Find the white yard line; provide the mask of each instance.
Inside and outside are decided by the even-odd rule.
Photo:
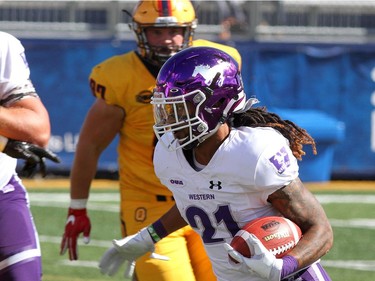
[[[316,196],[320,203],[324,204],[331,203],[358,203],[375,204],[375,195],[343,194],[345,195],[331,194],[318,194]],[[38,192],[29,191],[30,199],[32,203],[43,202],[50,202],[52,206],[56,205],[53,203],[63,203],[68,204],[70,199],[69,198],[69,192],[62,193],[58,193]],[[109,202],[111,203],[120,201],[119,195],[116,191],[111,193],[91,193],[90,195],[89,202]]]
[[[30,201],[32,206],[47,207],[67,208],[70,200],[68,193],[59,193],[37,192],[29,192]],[[112,212],[119,213],[119,197],[118,193],[114,192],[112,193],[91,193],[88,205],[89,210],[98,210],[108,212]],[[316,195],[317,199],[323,204],[334,203],[352,203],[375,204],[375,195],[358,195],[346,194],[344,195]],[[359,218],[357,219],[342,220],[332,219],[330,221],[333,227],[347,227],[358,228],[375,229],[375,219],[363,219]]]
[[[37,201],[58,202],[69,202],[70,198],[69,196],[69,192],[60,193],[46,192],[37,192],[29,191],[30,200],[33,201]],[[90,201],[101,202],[119,202],[120,200],[120,196],[117,192],[113,192],[111,193],[91,193],[90,196]]]
[[[375,261],[355,260],[348,261],[332,260],[322,260],[321,263],[324,267],[331,267],[338,268],[351,269],[365,271],[375,271]],[[62,260],[58,262],[61,265],[66,266],[81,267],[98,268],[98,261],[88,261],[82,260],[72,261],[66,260]]]
[[[68,208],[70,200],[68,192],[60,193],[36,192],[29,191],[30,202],[32,206],[47,207]],[[88,208],[91,210],[99,210],[108,212],[112,212],[119,213],[119,204],[120,200],[119,195],[116,191],[111,193],[91,193],[88,203]],[[354,203],[371,204],[375,204],[375,195],[352,195],[354,194],[336,195],[327,194],[325,195],[315,195],[321,204],[336,203]],[[367,228],[374,228],[373,222],[370,222],[370,226]],[[339,221],[336,226],[341,226]]]
[[[85,247],[89,246],[105,248],[108,248],[112,246],[112,242],[109,240],[90,240],[89,244],[87,245],[85,245]],[[43,235],[39,235],[39,238],[40,242],[51,243],[56,244],[60,244],[62,238],[59,236],[53,236]],[[80,245],[84,245],[82,241],[82,239],[78,239],[78,244]]]
[[[326,195],[317,194],[316,197],[321,204],[336,203],[356,203],[371,204],[375,204],[375,195],[369,195],[349,194],[338,195],[334,194],[324,194]]]
[[[120,209],[119,203],[112,204],[108,203],[99,203],[89,202],[88,205],[88,209],[91,210],[95,210],[99,211],[110,212],[119,213],[119,207]],[[69,201],[65,202],[41,201],[37,201],[31,200],[31,204],[32,206],[45,207],[51,207],[62,208],[67,209],[69,205]]]
[[[73,261],[67,260],[62,260],[57,263],[60,265],[66,266],[81,267],[98,268],[99,268],[98,265],[99,261],[91,261],[77,260]]]
[[[346,220],[330,219],[329,221],[333,227],[341,227],[348,228],[346,227],[353,228],[358,228],[371,229],[375,230],[375,219],[350,219]]]
[[[348,269],[348,268],[356,270],[367,271],[375,271],[375,261],[373,260],[340,260],[322,260],[321,262],[324,267],[328,267],[341,268]]]
[[[38,192],[34,192],[30,191],[29,194],[30,202],[32,206],[47,207],[68,208],[70,200],[69,193],[58,193]],[[119,203],[120,201],[118,193],[92,193],[89,200],[88,205],[89,210],[99,210],[109,212],[114,212],[119,213]]]

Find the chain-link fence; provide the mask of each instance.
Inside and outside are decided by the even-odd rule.
[[[199,1],[192,1],[196,9],[199,24],[197,30],[201,37],[214,37],[226,40],[230,39],[243,40],[270,41],[342,41],[356,43],[363,43],[375,41],[375,1],[320,0],[243,1],[239,0],[225,1]],[[127,13],[122,12],[123,8],[131,12],[137,1],[131,0],[80,0],[46,0],[32,1],[4,0],[0,2],[0,22],[1,30],[9,32],[20,37],[43,38],[118,38],[123,39],[132,36],[127,24],[131,19]]]

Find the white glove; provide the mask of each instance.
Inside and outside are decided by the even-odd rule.
[[[126,268],[125,270],[124,277],[130,279],[131,279],[134,273],[135,261],[128,260],[123,256],[121,254],[115,247],[112,247],[106,251],[102,257],[99,264],[99,267],[102,274],[106,274],[110,276],[112,276],[116,274],[122,264],[124,263]]]
[[[239,263],[237,264],[229,259],[229,262],[234,268],[243,272],[249,272],[254,273],[263,278],[270,281],[280,281],[281,272],[283,264],[283,259],[276,259],[276,257],[264,247],[260,240],[253,235],[254,234],[250,234],[246,240],[251,247],[251,251],[254,255],[250,258],[245,257],[231,247],[229,244],[225,243],[224,246],[226,250],[231,257]]]
[[[114,246],[107,250],[101,258],[99,265],[100,270],[102,274],[107,274],[112,277],[118,270],[120,266],[124,263],[126,263],[125,278],[131,278],[133,274],[135,265],[135,260],[142,256],[148,252],[151,252],[151,258],[155,258],[163,260],[169,260],[169,258],[164,256],[158,255],[152,252],[155,250],[154,243],[149,233],[146,228],[142,228],[137,234],[128,236],[122,239],[118,240],[113,240],[113,244]]]

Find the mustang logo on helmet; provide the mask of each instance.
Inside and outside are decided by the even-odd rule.
[[[196,66],[192,75],[195,78],[197,75],[201,75],[205,80],[205,84],[210,85],[213,81],[214,79],[218,79],[218,85],[221,86],[224,81],[223,74],[223,69],[227,68],[230,66],[229,62],[223,62],[220,64],[216,65],[212,67],[208,65],[200,65]],[[217,76],[218,72],[220,76],[218,78]]]

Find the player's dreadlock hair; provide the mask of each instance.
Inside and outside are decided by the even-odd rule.
[[[253,127],[270,127],[275,129],[280,132],[283,136],[289,140],[290,147],[294,155],[298,160],[302,160],[302,156],[306,154],[303,149],[303,145],[311,145],[313,153],[317,155],[316,144],[313,138],[309,135],[305,129],[301,128],[294,123],[288,120],[284,120],[280,118],[277,114],[273,113],[267,111],[266,107],[254,107],[256,108],[251,108],[244,112],[238,113],[233,115],[233,119],[231,121],[231,126],[236,127],[244,126]]]

